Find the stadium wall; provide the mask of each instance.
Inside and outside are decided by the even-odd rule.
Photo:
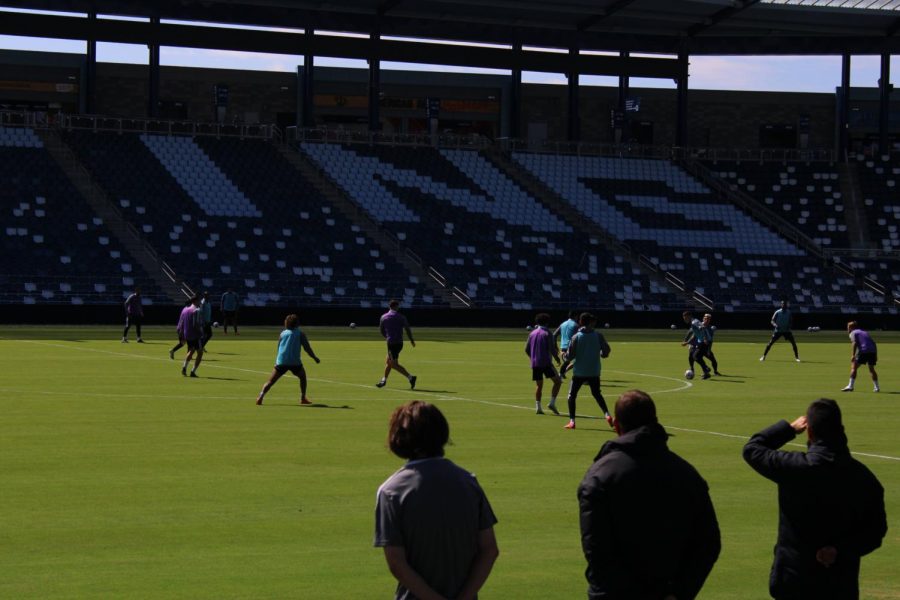
[[[403,310],[413,327],[502,327],[521,328],[534,323],[535,313],[548,312],[554,322],[562,322],[566,317],[566,310],[526,310],[409,308]],[[0,323],[15,325],[101,325],[124,326],[124,312],[122,306],[100,305],[8,305],[0,314]],[[294,306],[290,307],[243,307],[239,314],[239,324],[243,326],[270,326],[282,323],[286,314],[298,313],[304,326],[346,326],[352,322],[362,327],[377,326],[380,316],[387,308],[306,307]],[[684,329],[680,311],[621,311],[596,310],[600,325],[609,323],[612,328],[669,328],[674,324],[678,330]],[[825,330],[844,330],[848,321],[858,317],[852,314],[830,313],[804,313],[794,306],[794,330],[801,331],[814,325]],[[714,312],[717,326],[722,329],[740,329],[757,330],[769,328],[770,313],[750,312]],[[171,326],[173,331],[182,307],[173,305],[144,306],[145,314],[144,324]],[[866,314],[858,318],[870,330],[897,330],[900,326],[900,315],[886,315]]]

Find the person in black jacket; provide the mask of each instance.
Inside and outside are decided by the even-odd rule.
[[[619,437],[604,444],[578,489],[582,545],[587,562],[588,598],[592,600],[691,600],[698,594],[719,555],[721,546],[719,527],[706,483],[693,466],[668,449],[666,432],[657,420],[655,405],[649,395],[639,390],[629,390],[617,400],[613,425]]]
[[[770,595],[779,600],[854,600],[859,597],[858,580],[861,557],[879,548],[887,530],[883,488],[871,471],[851,456],[838,404],[831,399],[818,399],[810,405],[806,414],[789,424],[783,420],[754,435],[743,448],[743,457],[750,466],[762,475],[778,484],[779,514],[778,539],[769,583]],[[806,429],[808,436],[807,452],[789,452],[777,450]]]

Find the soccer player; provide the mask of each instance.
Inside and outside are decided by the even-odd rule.
[[[174,353],[185,345],[185,341],[180,332],[177,326],[176,328],[176,332],[178,336],[178,343],[169,351],[170,359],[174,360]],[[192,306],[192,302],[190,299],[186,301],[184,308]],[[179,323],[181,322],[181,318],[179,318]],[[183,308],[182,313],[185,312]]]
[[[703,318],[702,325],[703,329],[705,329],[706,337],[708,341],[706,354],[710,361],[713,371],[715,375],[721,375],[718,369],[718,365],[717,360],[712,350],[714,341],[715,328],[712,324],[712,314],[706,313]]]
[[[579,318],[580,329],[571,339],[567,355],[569,359],[574,359],[573,375],[568,395],[569,422],[563,427],[567,429],[575,429],[576,401],[579,389],[587,383],[595,400],[601,409],[608,424],[612,427],[612,418],[600,389],[601,358],[607,358],[611,350],[604,337],[594,329],[597,317],[587,312],[581,314]]]
[[[235,335],[239,335],[237,325],[238,295],[230,288],[221,296],[220,307],[223,314],[223,330],[225,335],[227,335],[228,327],[230,323],[233,327]]]
[[[306,336],[299,328],[299,317],[295,314],[291,314],[286,317],[284,324],[284,330],[280,335],[277,354],[274,368],[268,380],[257,397],[256,405],[262,405],[264,396],[279,379],[288,371],[298,377],[300,385],[300,404],[305,405],[311,404],[307,397],[307,378],[301,359],[301,347],[317,364],[321,361],[315,354],[310,345]]]
[[[548,409],[555,414],[559,414],[555,404],[562,381],[552,364],[552,360],[559,360],[555,337],[548,329],[550,317],[547,313],[541,313],[535,316],[536,327],[528,337],[525,348],[525,353],[531,358],[532,378],[536,385],[535,394],[536,414],[544,414],[541,405],[543,382],[544,377],[553,380],[553,387],[551,393],[551,398]]]
[[[849,382],[847,386],[840,391],[847,392],[853,391],[856,376],[859,365],[867,365],[872,378],[874,387],[873,392],[880,392],[877,372],[874,370],[877,363],[877,348],[874,341],[867,331],[861,329],[856,321],[852,321],[848,323],[847,328],[851,342],[851,368]]]
[[[203,333],[203,344],[204,348],[213,335],[212,328],[212,306],[209,297],[209,292],[204,290],[201,302],[200,309],[202,317]]]
[[[703,359],[707,355],[708,347],[707,330],[704,329],[700,320],[693,318],[693,314],[689,311],[683,312],[683,319],[690,327],[690,331],[686,339],[682,342],[682,346],[690,345],[689,362],[692,371],[695,362],[700,365],[703,372],[702,379],[710,379],[710,370]]]
[[[144,343],[141,334],[141,329],[143,314],[141,294],[140,288],[135,288],[135,292],[128,296],[124,304],[126,315],[126,321],[121,342],[128,343],[127,335],[132,324],[135,326],[138,343]]]
[[[761,362],[765,360],[768,353],[774,342],[783,337],[791,343],[795,357],[795,362],[800,362],[797,346],[791,330],[792,326],[792,314],[789,308],[789,304],[787,300],[782,300],[780,309],[776,310],[771,319],[771,323],[774,328],[772,336],[764,351],[764,353],[760,359]]]
[[[190,373],[190,377],[197,377],[196,371],[202,361],[203,351],[202,335],[203,329],[202,318],[200,308],[200,296],[194,296],[191,300],[191,304],[183,309],[177,327],[179,339],[183,339],[188,348],[181,371],[183,376],[187,376],[187,366],[196,353],[195,363]]]
[[[387,351],[386,364],[383,377],[375,386],[380,388],[384,387],[391,370],[396,370],[408,379],[411,389],[415,388],[417,377],[409,373],[398,361],[400,353],[403,347],[403,335],[404,329],[412,347],[416,346],[407,318],[398,311],[399,301],[393,298],[389,303],[389,311],[380,317],[380,330],[387,343]]]
[[[565,379],[565,374],[570,366],[571,362],[566,356],[566,352],[568,349],[571,338],[577,331],[578,327],[578,323],[575,319],[577,316],[577,311],[573,309],[568,312],[568,319],[564,322],[553,332],[554,340],[558,335],[560,339],[559,344],[560,353],[563,357],[563,361],[560,368],[560,376]]]

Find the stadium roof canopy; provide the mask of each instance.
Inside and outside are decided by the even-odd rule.
[[[306,29],[413,38],[534,47],[664,54],[750,55],[859,54],[900,53],[900,0],[554,0],[276,0],[0,0],[0,7],[108,15],[157,17],[163,24],[118,21],[87,23],[90,19],[29,13],[4,13],[0,21],[0,34],[22,35],[179,46],[302,54],[311,51],[317,55],[364,58],[373,54],[367,40],[319,43],[298,41],[298,34],[233,30],[166,24],[170,20]],[[455,56],[463,63],[502,67],[488,59],[489,53],[470,48],[450,47],[440,64]],[[422,62],[427,61],[406,49],[405,54]],[[388,51],[383,60],[401,60]]]

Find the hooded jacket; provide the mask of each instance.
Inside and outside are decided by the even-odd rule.
[[[832,442],[819,441],[809,442],[807,452],[788,452],[776,450],[795,438],[796,433],[787,421],[781,421],[751,437],[743,450],[743,458],[755,470],[778,485],[779,515],[778,539],[770,578],[770,593],[774,598],[854,600],[859,597],[858,586],[860,558],[878,548],[887,530],[883,488],[869,469],[852,457],[843,432]],[[817,550],[832,545],[837,551],[837,561],[829,568],[816,561]]]
[[[587,562],[588,598],[593,599],[659,600],[672,593],[680,600],[690,600],[699,593],[720,552],[720,532],[706,482],[690,464],[668,449],[666,432],[661,425],[654,423],[634,429],[604,444],[578,489],[582,545]]]

